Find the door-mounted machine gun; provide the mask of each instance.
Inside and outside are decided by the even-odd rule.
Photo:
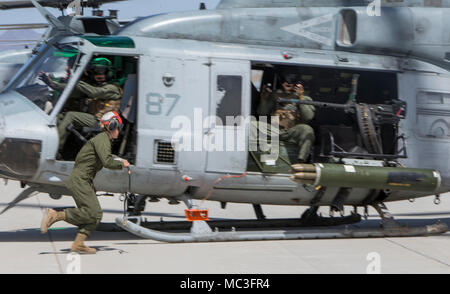
[[[338,157],[358,157],[382,159],[387,159],[406,158],[406,148],[404,147],[395,154],[383,154],[383,148],[380,129],[382,125],[392,125],[397,132],[399,120],[406,118],[406,102],[399,100],[393,100],[386,104],[375,104],[357,103],[350,99],[347,103],[343,104],[295,99],[277,98],[277,103],[291,103],[309,105],[321,108],[327,108],[340,109],[352,115],[354,115],[358,125],[363,144],[368,153],[354,153],[342,151],[336,151],[333,136],[330,132],[331,150],[330,155]],[[400,138],[403,142],[403,146],[405,146],[403,136],[397,136],[397,142]]]

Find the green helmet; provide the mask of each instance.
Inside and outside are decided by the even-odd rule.
[[[95,68],[106,68],[110,69],[112,66],[112,62],[106,58],[94,58],[89,64],[90,68],[94,69]]]
[[[92,60],[89,64],[88,69],[89,73],[91,76],[97,74],[105,74],[108,79],[112,78],[113,73],[112,72],[112,62],[106,58],[100,57],[102,58],[96,58]]]

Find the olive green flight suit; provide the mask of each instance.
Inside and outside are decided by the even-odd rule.
[[[86,98],[86,95],[84,94],[75,87],[71,94],[67,100],[67,102],[65,105],[64,109],[67,111],[80,111],[81,109],[82,103],[84,103],[84,99]],[[51,79],[51,85],[50,83],[51,88],[57,92],[59,96],[64,90],[67,85],[67,83],[63,81],[59,81]]]
[[[74,169],[65,183],[67,188],[72,192],[77,208],[73,208],[65,209],[66,221],[71,224],[79,227],[79,233],[89,236],[91,232],[95,230],[102,218],[102,210],[100,205],[93,185],[93,181],[96,175],[103,167],[117,170],[122,169],[123,165],[121,161],[114,160],[111,154],[111,141],[107,133],[103,132],[90,140],[85,144],[76,157]]]
[[[285,103],[281,104],[276,102],[276,98],[299,99],[295,93],[286,93],[280,89],[275,92],[265,97],[261,97],[261,101],[257,110],[259,116],[266,116],[275,115],[280,117],[280,127],[279,136],[280,140],[297,145],[299,149],[298,154],[298,158],[299,162],[306,162],[313,144],[315,140],[315,136],[313,128],[307,124],[314,118],[315,112],[315,107],[311,105],[307,105],[290,103]],[[291,117],[286,116],[285,113],[291,112],[285,110],[292,110],[295,114]],[[309,96],[303,96],[303,100],[313,101]]]
[[[77,112],[73,111],[69,111],[58,125],[59,143],[59,148],[63,147],[69,134],[66,128],[72,123],[75,129],[80,129],[83,127],[94,127],[103,115],[104,114],[110,111],[119,111],[120,107],[120,101],[122,97],[122,91],[119,85],[104,83],[102,85],[96,86],[91,85],[83,81],[79,81],[75,88],[73,93],[69,99],[75,98],[83,96],[92,100],[91,102],[90,113]]]

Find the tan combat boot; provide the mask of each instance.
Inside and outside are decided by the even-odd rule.
[[[47,211],[41,223],[41,233],[43,234],[47,233],[48,229],[55,223],[59,221],[65,220],[65,213],[64,211],[58,212],[52,209],[47,209]]]
[[[84,241],[86,240],[87,236],[87,235],[79,233],[77,233],[74,243],[73,243],[71,248],[71,252],[82,254],[95,254],[97,250],[95,248],[91,248],[87,246],[84,245]]]

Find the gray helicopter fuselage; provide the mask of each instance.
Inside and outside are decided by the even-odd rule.
[[[450,76],[442,58],[436,58],[436,51],[420,50],[411,43],[406,57],[401,40],[394,40],[396,34],[391,34],[379,42],[396,43],[391,47],[380,46],[380,50],[370,49],[378,44],[373,42],[342,46],[337,50],[336,30],[341,8],[306,8],[242,9],[157,16],[131,24],[117,33],[133,40],[135,48],[98,47],[85,40],[79,47],[84,56],[52,113],[48,115],[14,90],[14,80],[0,96],[0,142],[7,138],[26,139],[40,141],[39,161],[34,173],[26,178],[15,177],[10,173],[1,173],[2,177],[20,180],[49,193],[68,194],[63,182],[71,173],[73,162],[55,161],[58,142],[56,118],[91,56],[104,54],[134,56],[138,59],[137,153],[131,176],[124,171],[101,170],[94,181],[97,190],[119,193],[127,192],[129,186],[132,192],[145,195],[181,199],[187,190],[193,199],[202,199],[209,195],[208,200],[262,204],[295,205],[309,205],[316,192],[290,180],[289,174],[269,174],[258,172],[246,172],[249,157],[247,140],[243,151],[208,151],[201,148],[197,151],[176,151],[169,163],[157,160],[162,143],[170,142],[176,133],[182,133],[193,142],[198,139],[201,144],[227,127],[214,125],[196,126],[194,121],[216,115],[217,76],[239,76],[242,82],[240,115],[247,117],[251,115],[251,80],[253,63],[386,72],[395,74],[398,85],[398,97],[408,103],[407,117],[399,124],[399,133],[405,135],[408,157],[399,161],[405,166],[435,169],[441,173],[442,183],[436,194],[450,191],[450,178],[448,149],[450,128]],[[360,205],[372,190],[368,189],[352,189],[345,205]],[[392,191],[384,201],[393,201],[425,196],[431,193]],[[329,188],[321,200],[320,205],[330,205],[339,188]],[[187,118],[193,124],[180,131],[180,125],[175,123],[179,118]],[[242,176],[215,182],[220,178],[228,174]],[[305,26],[302,37],[292,31],[299,32],[298,24]],[[317,25],[301,23],[314,18]],[[62,43],[78,39],[70,37],[58,41]],[[23,74],[33,61],[21,69]],[[16,77],[16,82],[22,77],[20,72]],[[248,136],[248,127],[244,131]]]

